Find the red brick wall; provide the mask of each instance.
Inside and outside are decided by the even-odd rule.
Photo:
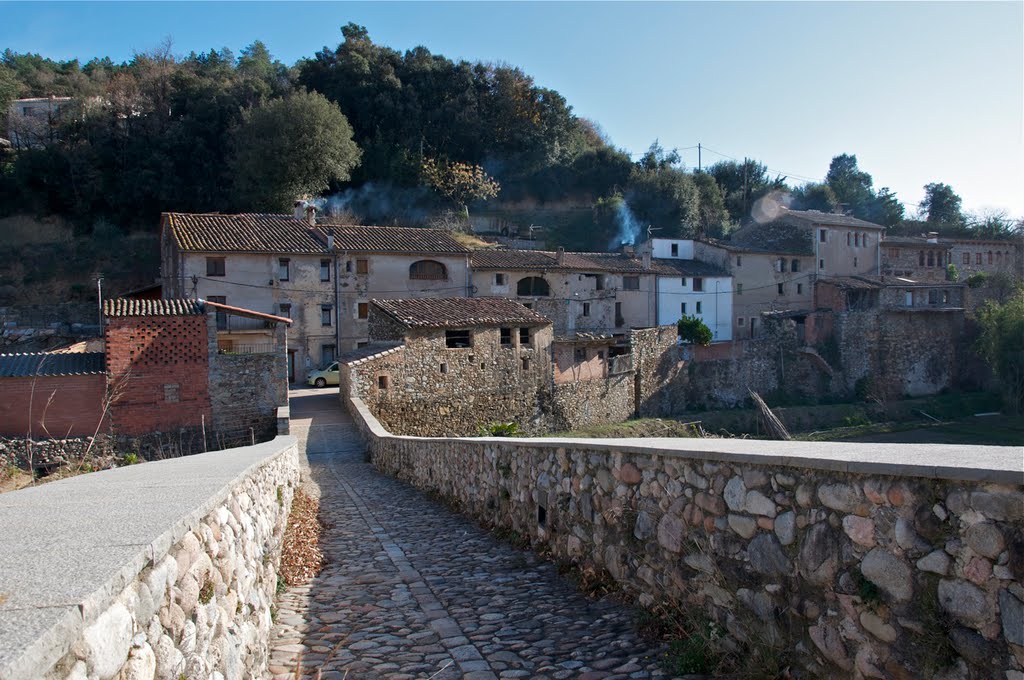
[[[152,316],[110,319],[106,329],[107,368],[112,393],[116,395],[111,407],[112,426],[115,433],[133,435],[159,431],[171,431],[186,427],[198,427],[204,419],[209,428],[211,413],[208,385],[209,353],[206,316]]]
[[[64,438],[68,436],[90,436],[94,434],[103,412],[106,388],[106,378],[102,375],[74,375],[70,376],[47,376],[0,379],[0,435],[23,437],[30,433],[33,438]]]

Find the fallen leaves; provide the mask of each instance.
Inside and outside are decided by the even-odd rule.
[[[325,561],[319,545],[322,525],[318,517],[319,501],[306,494],[302,489],[298,489],[295,494],[284,538],[280,570],[280,574],[288,586],[296,586],[305,584],[320,572]]]

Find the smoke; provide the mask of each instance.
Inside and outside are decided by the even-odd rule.
[[[618,229],[617,233],[610,243],[608,249],[610,252],[616,250],[622,245],[635,245],[639,238],[641,233],[641,227],[629,207],[626,200],[618,201],[616,208],[616,224]]]
[[[420,226],[430,217],[433,197],[429,190],[424,187],[397,187],[389,183],[380,184],[368,182],[360,187],[348,189],[334,195],[315,198],[308,202],[317,207],[318,213],[326,217],[349,218],[358,223],[392,226]]]

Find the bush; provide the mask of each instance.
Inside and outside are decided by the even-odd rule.
[[[678,331],[680,339],[683,343],[705,346],[710,345],[713,338],[712,330],[698,317],[685,316],[677,322]]]
[[[494,422],[487,424],[479,424],[477,431],[477,436],[486,437],[490,436],[499,437],[519,437],[524,435],[525,433],[521,431],[517,423],[513,422]]]

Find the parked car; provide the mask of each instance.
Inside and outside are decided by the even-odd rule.
[[[339,385],[339,372],[338,363],[334,362],[324,369],[310,372],[307,378],[307,384],[314,386],[318,388],[322,388],[328,385]]]

